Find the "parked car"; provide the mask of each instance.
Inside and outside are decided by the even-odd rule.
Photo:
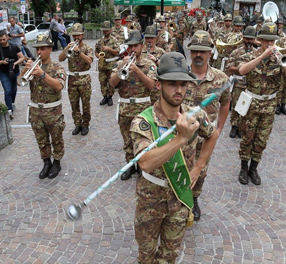
[[[36,26],[32,24],[25,24],[23,27],[23,32],[24,30],[26,40],[28,41],[36,39],[36,38],[38,34],[38,30]]]
[[[40,23],[37,27],[38,31],[38,34],[49,34],[49,32],[50,22],[44,22]]]
[[[64,26],[65,24],[66,29],[70,28],[76,23],[78,22],[72,21],[64,21]]]

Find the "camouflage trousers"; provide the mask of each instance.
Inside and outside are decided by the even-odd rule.
[[[282,102],[282,104],[286,104],[286,77],[281,77],[283,78],[282,85],[283,85],[282,89],[279,90],[277,94],[277,103],[279,106]]]
[[[142,197],[138,196],[135,215],[135,238],[138,244],[138,264],[174,264],[176,259],[179,255],[179,251],[186,229],[186,224],[189,212],[188,208],[183,205],[181,205],[179,209],[171,212],[168,207],[168,201],[162,201],[160,204],[156,199],[152,201],[147,197]],[[159,238],[160,236],[160,243],[157,250],[157,248]]]
[[[55,160],[61,160],[64,155],[64,146],[63,133],[65,126],[64,116],[60,113],[56,113],[52,114],[51,113],[45,114],[45,109],[34,109],[32,106],[31,109],[30,122],[36,138],[42,159],[49,158],[53,156]],[[53,151],[52,153],[51,144],[53,147]]]
[[[101,88],[101,92],[103,96],[113,96],[115,88],[109,85],[109,81],[111,74],[112,70],[99,70],[99,80]]]
[[[124,144],[123,149],[125,152],[125,157],[127,162],[128,162],[134,158],[133,149],[133,145],[132,140],[130,135],[130,131],[131,123],[134,117],[130,117],[120,116],[119,114],[119,118],[118,122],[120,129],[121,134],[123,138]]]
[[[79,126],[88,127],[91,119],[90,101],[92,92],[90,83],[81,86],[79,85],[74,86],[70,83],[69,82],[68,89],[68,93],[71,106],[72,110],[72,115],[74,122],[75,126]],[[82,113],[81,115],[80,106],[80,100],[81,98],[82,106]]]
[[[250,107],[247,114],[241,119],[240,128],[242,133],[242,137],[240,143],[239,155],[241,160],[249,160],[251,159],[260,162],[262,153],[266,147],[268,139],[271,133],[273,125],[275,113],[276,103],[276,98],[268,101],[260,101],[256,99],[253,99]]]
[[[246,90],[238,87],[234,87],[232,92],[231,95],[231,109],[230,120],[231,126],[235,126],[239,127],[241,117],[234,109],[237,103],[239,97],[242,91],[244,91]]]
[[[203,185],[205,180],[205,178],[207,175],[207,171],[209,166],[210,158],[209,158],[206,163],[205,167],[203,168],[197,181],[193,189],[192,188],[193,196],[194,197],[199,197],[202,192]],[[198,142],[196,146],[196,158],[195,156],[196,161],[197,161],[200,155],[202,146],[202,142]]]

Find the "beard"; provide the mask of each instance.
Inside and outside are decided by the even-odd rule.
[[[180,106],[182,104],[184,97],[181,93],[175,93],[171,98],[166,92],[165,94],[164,88],[162,83],[162,98],[170,105],[174,107]],[[177,101],[175,99],[171,99],[176,96],[181,96],[181,100]]]
[[[195,57],[193,62],[194,64],[194,65],[198,66],[202,66],[203,64],[203,58],[199,56]]]

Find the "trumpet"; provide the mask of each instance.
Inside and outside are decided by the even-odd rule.
[[[118,76],[121,80],[125,80],[128,79],[129,75],[129,68],[134,61],[135,61],[136,57],[134,52],[133,52],[130,57],[129,62],[126,63],[118,72]]]
[[[31,68],[28,70],[26,72],[23,76],[19,76],[18,79],[18,84],[21,86],[25,86],[34,78],[34,74],[33,76],[32,73],[35,68],[35,67],[39,65],[40,67],[42,66],[41,55],[39,55],[35,61],[31,64]]]
[[[283,67],[285,67],[286,65],[286,55],[281,53],[281,51],[285,51],[285,48],[281,48],[277,46],[275,46],[275,47],[272,51],[272,52],[276,58],[279,65]]]
[[[104,65],[105,52],[100,52],[99,55],[98,63],[99,69],[102,69]]]
[[[74,54],[74,49],[77,45],[78,47],[79,41],[77,40],[75,40],[74,44],[70,46],[70,47],[67,52],[66,56],[67,58],[71,58]]]

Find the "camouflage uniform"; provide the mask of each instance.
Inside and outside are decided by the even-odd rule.
[[[160,32],[159,38],[161,38],[166,41],[167,41],[168,44],[170,44],[172,36],[166,29],[162,29],[161,34]],[[168,34],[168,36],[165,35]],[[167,40],[168,38],[168,42]]]
[[[283,78],[283,83],[282,87],[283,87],[278,93],[277,99],[277,103],[278,105],[282,104],[286,104],[286,77],[285,75],[281,78]],[[282,37],[284,38],[281,38],[275,43],[277,46],[285,49],[286,47],[286,37]],[[282,53],[285,54],[285,52]]]
[[[72,110],[72,116],[76,127],[80,126],[84,127],[88,127],[91,118],[90,107],[90,100],[92,91],[91,90],[91,78],[89,74],[85,74],[87,75],[77,76],[69,75],[68,82],[68,93],[71,106]],[[82,59],[81,60],[80,55],[75,52],[73,56],[68,59],[68,67],[70,72],[82,72],[90,70],[91,65],[87,63]],[[80,47],[81,52],[88,56],[93,60],[93,49],[85,43],[82,43],[82,47]],[[81,115],[80,108],[80,98],[82,102],[82,113]]]
[[[123,148],[126,154],[126,161],[128,162],[134,158],[132,146],[132,141],[130,137],[130,126],[132,121],[135,116],[150,106],[152,102],[136,103],[126,103],[120,102],[119,109],[119,118],[118,122],[120,127],[120,129],[124,142],[124,146]],[[119,95],[122,98],[142,98],[150,96],[150,89],[146,88],[139,78],[134,72],[130,72],[129,76],[127,80],[121,80],[117,86]],[[136,61],[136,66],[146,75],[150,78],[156,80],[155,69],[156,71],[156,66],[154,62],[148,59],[140,57],[138,61]],[[124,61],[120,61],[113,66],[115,67],[112,71],[111,77],[115,74],[124,66],[125,62]]]
[[[151,101],[151,105],[153,105],[158,99],[160,95],[160,91],[155,87],[154,86],[154,90],[151,90],[150,95]],[[154,51],[149,53],[151,54],[155,57],[160,60],[160,59],[165,52],[163,49],[156,46],[155,45]],[[142,57],[147,58],[147,46],[146,44],[143,48],[142,53]]]
[[[239,127],[240,121],[240,116],[234,109],[240,95],[242,91],[245,91],[246,87],[246,81],[245,76],[243,76],[243,80],[239,80],[234,84],[233,89],[231,95],[232,105],[230,119],[231,126],[234,126]],[[255,50],[252,46],[250,51],[246,51],[245,47],[240,47],[232,52],[226,65],[226,70],[233,66],[237,68],[240,62],[240,58],[246,53]]]
[[[211,93],[218,92],[223,85],[228,81],[228,76],[224,73],[209,66],[205,77],[199,84],[198,81],[193,81],[189,82],[187,91],[185,96],[184,103],[190,106],[196,106],[200,104],[205,98],[209,97]],[[220,105],[224,105],[230,102],[230,94],[228,90],[226,90],[216,99],[212,101],[209,105],[204,108],[209,118],[210,122],[215,123],[218,117],[218,113]],[[197,197],[201,194],[202,190],[203,183],[207,173],[208,166],[210,158],[202,171],[196,184],[193,190],[193,196]],[[196,159],[198,159],[202,147],[203,139],[199,138],[196,148],[197,150]]]
[[[109,85],[109,81],[111,74],[115,61],[111,62],[104,62],[103,66],[101,69],[99,65],[99,80],[101,87],[101,92],[103,96],[113,96],[114,94],[114,88],[110,86]],[[110,35],[108,39],[105,39],[104,35],[100,40],[99,40],[95,46],[95,52],[99,54],[102,50],[101,49],[102,46],[108,46],[112,48],[114,50],[118,50],[119,52],[119,43],[116,38]],[[114,58],[114,56],[111,52],[107,51],[106,50],[104,59]]]
[[[156,46],[163,49],[164,50],[166,51],[164,52],[169,52],[170,50],[168,43],[166,40],[159,36],[157,38]]]
[[[151,182],[141,176],[137,179],[136,192],[137,198],[135,216],[135,237],[139,247],[138,264],[161,263],[175,263],[175,259],[179,256],[179,250],[186,228],[186,224],[189,213],[188,208],[179,201],[170,187],[162,187]],[[133,142],[135,156],[139,153],[154,141],[152,131],[150,127],[146,129],[141,129],[140,122],[148,122],[144,118],[137,116],[133,121],[131,127],[131,135]],[[214,131],[214,127],[210,124],[205,122],[207,118],[205,111],[201,111],[197,116],[197,120],[201,123],[196,135],[207,138],[211,137]],[[196,149],[197,136],[194,139],[189,141],[189,144],[182,148],[189,171],[193,168]],[[158,101],[153,105],[153,117],[156,125],[161,127],[170,128],[171,126]],[[149,173],[158,178],[167,180],[162,167],[160,167]],[[182,105],[183,112],[192,110],[185,105]],[[158,250],[156,250],[159,236],[161,241]]]
[[[55,160],[61,160],[64,155],[64,146],[63,133],[65,126],[64,116],[62,113],[62,104],[58,106],[49,108],[42,108],[30,107],[30,120],[33,131],[34,131],[42,159],[46,159],[53,156]],[[46,104],[55,102],[61,100],[62,96],[61,91],[57,91],[49,86],[46,82],[39,77],[35,77],[30,82],[31,97],[31,102],[38,104]],[[66,79],[66,73],[63,67],[59,63],[50,61],[45,70],[46,74],[59,81],[60,81],[64,88]],[[51,144],[53,147],[53,152],[51,149]]]
[[[240,144],[239,154],[241,160],[253,160],[257,162],[261,160],[262,153],[266,147],[267,141],[271,133],[274,120],[275,110],[277,102],[277,97],[269,100],[260,100],[253,98],[252,102],[247,114],[242,119],[240,128],[242,132],[242,138]],[[246,76],[247,90],[257,95],[270,95],[278,92],[281,88],[281,78],[283,74],[283,68],[277,64],[277,59],[273,56],[270,57],[262,61],[251,71]],[[241,59],[242,62],[240,66],[244,63],[246,63],[256,58],[261,55],[261,50],[259,49],[244,55]]]
[[[122,25],[118,30],[116,27],[112,27],[111,30],[111,36],[113,36],[119,43],[119,45],[123,44],[125,40],[124,28]],[[129,29],[127,29],[127,34],[129,31]]]

